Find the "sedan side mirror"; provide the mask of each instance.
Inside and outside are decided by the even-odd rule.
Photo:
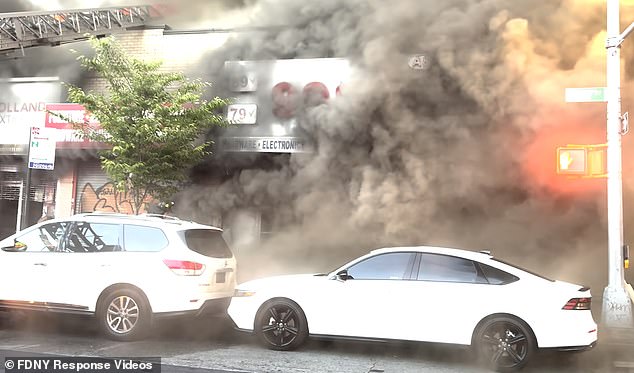
[[[353,277],[349,275],[347,270],[343,269],[345,270],[339,271],[336,275],[336,279],[340,281],[345,281],[351,279],[353,279]]]
[[[0,248],[4,251],[9,252],[21,252],[26,251],[27,247],[27,245],[22,242],[15,240],[13,246],[4,247]]]

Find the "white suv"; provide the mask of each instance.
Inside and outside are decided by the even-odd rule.
[[[142,337],[157,316],[217,313],[225,313],[235,288],[236,276],[236,260],[223,238],[221,229],[173,218],[150,215],[131,215],[100,213],[76,215],[66,219],[54,219],[37,224],[0,241],[0,308],[7,310],[32,310],[95,315],[101,328],[107,336],[117,340],[130,340]]]

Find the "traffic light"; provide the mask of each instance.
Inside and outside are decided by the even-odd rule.
[[[557,173],[567,175],[585,175],[587,167],[587,152],[585,148],[581,147],[559,147],[557,150],[557,157],[558,161],[557,166]]]
[[[557,148],[557,174],[573,177],[581,177],[598,178],[606,176],[606,145],[569,145]]]

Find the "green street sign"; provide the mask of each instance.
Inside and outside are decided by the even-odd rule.
[[[588,88],[565,88],[565,102],[607,102],[607,89],[604,87],[592,87]]]

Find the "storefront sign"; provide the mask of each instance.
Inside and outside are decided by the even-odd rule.
[[[226,112],[226,119],[234,125],[224,129],[218,142],[225,145],[222,149],[229,152],[264,152],[287,153],[310,152],[303,137],[302,122],[313,109],[327,105],[341,95],[343,84],[349,80],[352,74],[350,63],[347,59],[337,58],[309,58],[305,59],[291,59],[252,61],[226,61],[225,66],[227,79],[226,88],[233,101]]]
[[[298,137],[225,137],[221,139],[220,144],[223,151],[244,152],[259,152],[282,153],[299,153],[310,152],[309,146],[306,144],[306,140]]]
[[[22,78],[0,79],[0,153],[16,155],[24,154],[24,148],[29,145],[30,128],[42,126],[45,115],[46,103],[59,101],[61,93],[61,85],[59,79],[55,77],[34,77],[32,78]]]
[[[87,112],[83,106],[79,104],[69,103],[58,103],[56,104],[46,104],[45,127],[55,129],[56,133],[57,148],[94,148],[96,144],[84,136],[81,129],[75,127],[84,125],[96,129],[100,127],[98,120]]]
[[[255,124],[257,120],[257,104],[229,104],[227,107],[227,117],[228,121],[234,124]]]

